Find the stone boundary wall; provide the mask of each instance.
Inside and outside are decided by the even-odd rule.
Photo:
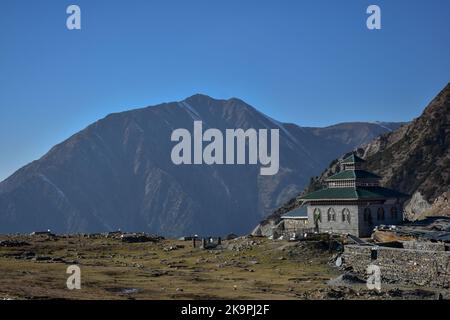
[[[367,278],[366,273],[367,267],[372,264],[380,267],[382,282],[412,284],[422,286],[427,286],[445,288],[449,288],[450,274],[450,252],[442,251],[434,251],[403,249],[372,246],[368,246],[346,245],[342,255],[344,268],[349,267],[360,276],[365,279]]]
[[[427,242],[417,241],[411,240],[413,241],[402,241],[403,248],[408,249],[417,250],[438,251],[446,251],[446,247],[444,243],[439,243]]]

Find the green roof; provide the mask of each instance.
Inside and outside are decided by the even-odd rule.
[[[305,206],[301,206],[301,207],[294,209],[283,215],[281,218],[298,218],[307,218],[307,207]]]
[[[341,162],[342,164],[355,163],[363,163],[366,161],[359,157],[354,154],[352,154],[352,155],[346,158]]]
[[[409,196],[400,192],[390,189],[382,187],[348,187],[344,188],[327,188],[310,193],[300,198],[302,200],[361,200],[397,198],[404,198]]]
[[[380,179],[381,177],[377,175],[367,171],[363,170],[344,170],[326,179],[327,180],[333,180],[354,179]]]

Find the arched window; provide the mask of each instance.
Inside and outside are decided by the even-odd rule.
[[[372,224],[372,219],[371,212],[370,208],[365,208],[364,211],[364,221],[368,223],[368,224]]]
[[[313,215],[314,217],[314,221],[315,223],[320,222],[322,222],[321,211],[319,208],[316,208],[314,211]]]
[[[336,214],[334,209],[333,208],[329,208],[327,213],[328,217],[328,221],[330,222],[331,221],[336,221]]]
[[[350,212],[348,208],[344,208],[342,211],[342,221],[345,222],[347,221],[349,224],[351,223]]]
[[[391,215],[391,219],[396,220],[398,217],[398,211],[396,206],[393,206],[390,211]]]
[[[379,209],[378,207],[377,214],[377,220],[382,221],[380,220],[385,220],[385,212],[383,208],[381,206]]]

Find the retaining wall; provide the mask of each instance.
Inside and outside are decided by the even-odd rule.
[[[365,278],[367,267],[372,264],[380,267],[382,282],[396,282],[426,286],[449,288],[450,274],[450,252],[446,251],[417,250],[409,249],[401,249],[395,248],[347,245],[342,256],[344,265],[342,266],[352,268],[354,272]]]

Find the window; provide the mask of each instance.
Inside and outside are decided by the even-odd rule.
[[[364,221],[368,223],[368,224],[372,224],[372,219],[371,212],[370,208],[365,208],[364,211]]]
[[[377,220],[382,221],[380,220],[385,220],[385,212],[383,208],[381,206],[379,209],[378,207],[377,214]]]
[[[350,224],[351,222],[350,213],[349,209],[345,208],[342,211],[342,222],[346,222],[346,221]]]
[[[322,222],[321,212],[319,208],[316,208],[314,211],[313,215],[314,217],[314,221],[315,223],[320,222]]]
[[[397,207],[393,206],[390,211],[391,213],[391,219],[396,220],[398,217],[398,212]]]
[[[336,214],[334,209],[333,208],[329,208],[328,211],[327,216],[328,214],[328,219],[329,223],[331,221],[336,221]]]

